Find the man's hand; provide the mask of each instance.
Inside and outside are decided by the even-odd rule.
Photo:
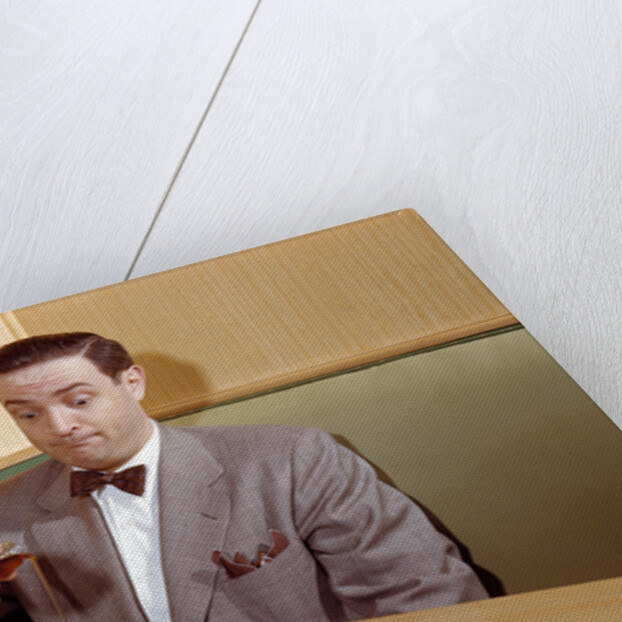
[[[0,581],[11,581],[17,577],[17,569],[23,560],[23,556],[19,554],[11,554],[10,552],[12,547],[11,543],[4,543],[0,541]]]

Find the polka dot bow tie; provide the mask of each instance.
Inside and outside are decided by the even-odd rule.
[[[70,494],[72,497],[79,496],[87,496],[94,491],[100,489],[109,484],[113,485],[122,490],[131,494],[140,496],[144,493],[146,470],[145,465],[139,465],[116,473],[105,473],[97,471],[72,471],[70,482]]]

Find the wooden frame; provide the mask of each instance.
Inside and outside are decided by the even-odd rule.
[[[143,407],[153,417],[160,418],[257,393],[519,323],[414,210],[403,210],[364,220],[9,312],[0,315],[0,336],[5,342],[28,335],[78,330],[91,331],[121,341],[147,370],[151,385]],[[28,456],[29,446],[5,413],[0,422],[7,449],[0,457],[0,468],[12,465]]]

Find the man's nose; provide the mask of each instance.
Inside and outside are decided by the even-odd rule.
[[[53,432],[60,436],[69,436],[79,427],[74,414],[69,409],[62,407],[49,408],[48,415],[48,424]]]

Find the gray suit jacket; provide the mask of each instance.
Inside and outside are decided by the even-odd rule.
[[[435,531],[421,511],[407,497],[378,481],[372,467],[319,430],[280,426],[251,426],[239,428],[161,428],[162,438],[159,482],[163,568],[174,622],[238,622],[260,620],[315,622],[359,619],[485,598],[486,594],[471,569],[460,560],[454,545]],[[70,622],[102,620],[145,621],[145,617],[95,500],[68,496],[69,467],[51,460],[0,485],[0,539],[17,542],[36,555]],[[57,621],[57,614],[28,561],[21,566],[17,580],[1,585],[0,617],[16,599],[36,622]],[[270,529],[286,536],[289,546],[267,564],[234,579],[213,558],[216,550],[231,562],[239,552],[251,561],[272,543]]]

